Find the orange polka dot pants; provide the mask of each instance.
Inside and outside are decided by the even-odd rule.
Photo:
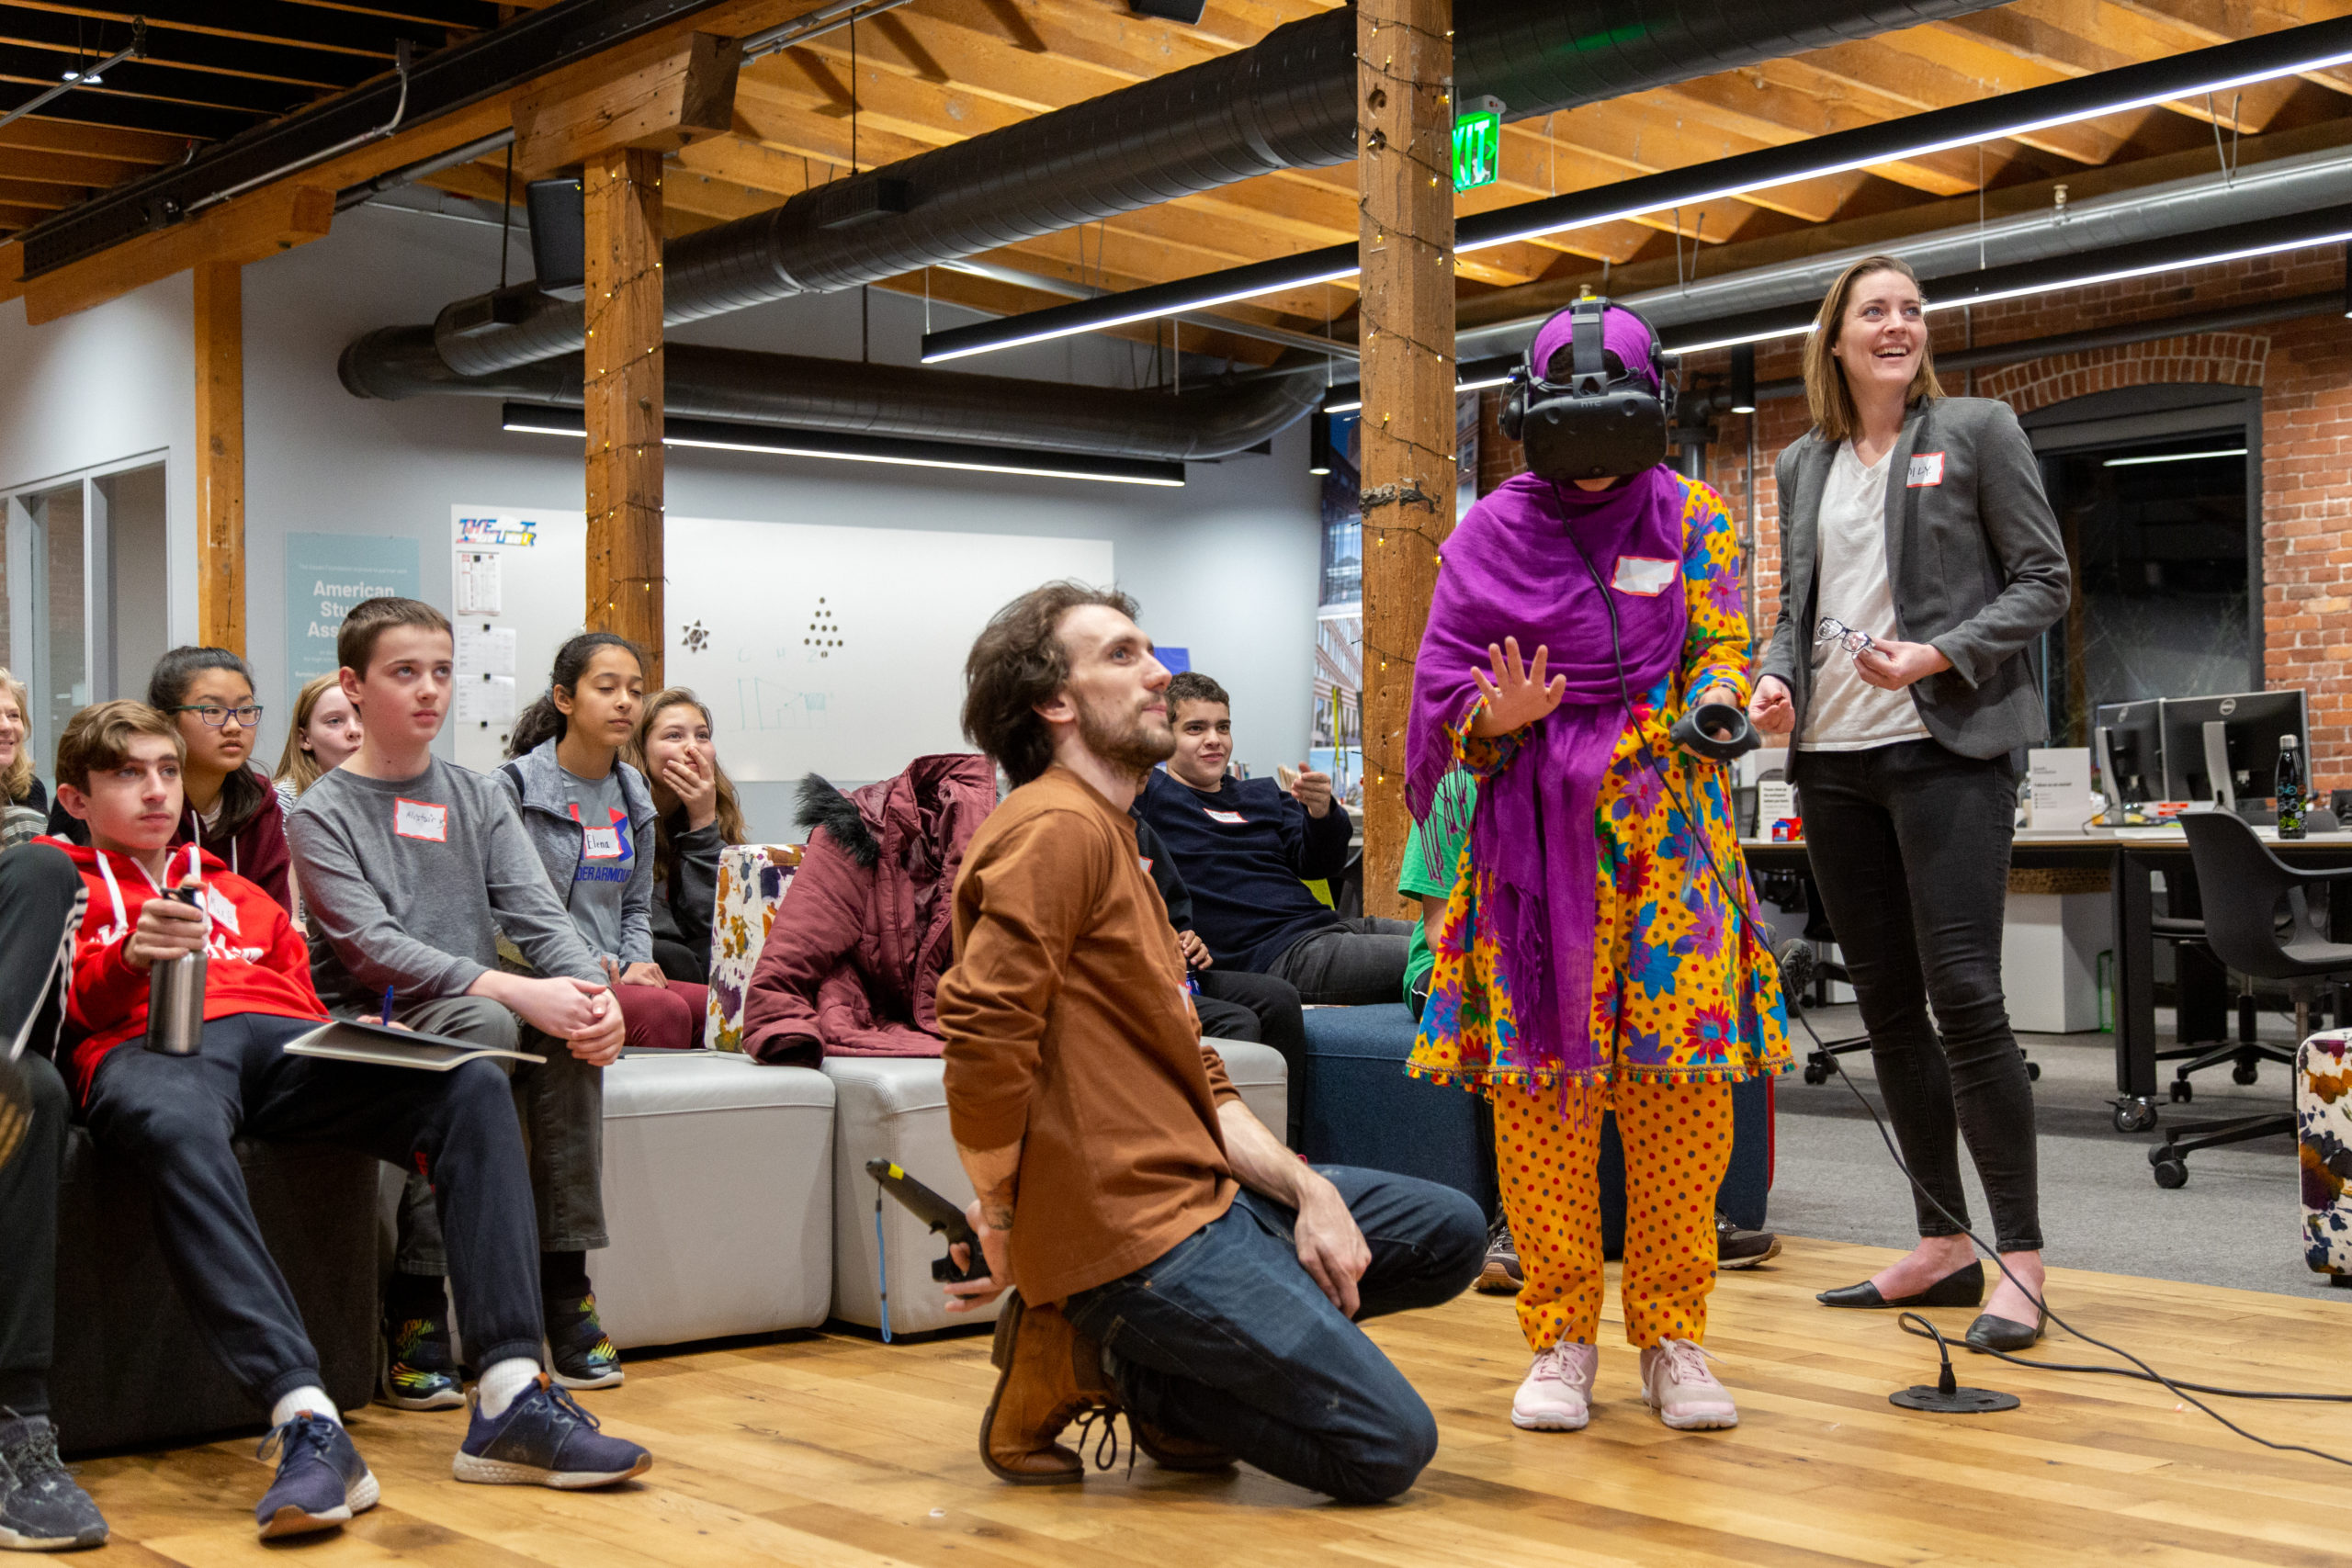
[[[1604,1290],[1602,1230],[1597,1174],[1603,1106],[1615,1109],[1626,1168],[1626,1228],[1621,1288],[1627,1338],[1645,1348],[1668,1337],[1702,1341],[1716,1269],[1714,1200],[1729,1164],[1733,1133],[1731,1085],[1721,1082],[1528,1088],[1508,1081],[1492,1086],[1499,1189],[1525,1278],[1516,1305],[1530,1348],[1540,1350],[1564,1341],[1592,1343],[1597,1337]]]

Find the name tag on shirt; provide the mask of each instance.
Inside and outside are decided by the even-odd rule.
[[[1906,488],[1916,488],[1939,486],[1943,482],[1945,452],[1915,454],[1909,460],[1906,482]]]
[[[616,827],[584,829],[583,858],[603,860],[618,859],[623,852],[620,834]]]
[[[430,804],[396,796],[393,828],[396,836],[435,842],[447,842],[448,807],[445,805]]]
[[[1619,558],[1616,565],[1613,586],[1619,592],[1636,596],[1658,596],[1675,581],[1679,574],[1679,562],[1674,559],[1624,556]]]
[[[1247,818],[1240,813],[1229,812],[1204,807],[1204,814],[1209,819],[1227,825],[1242,826],[1247,825]]]
[[[240,927],[236,909],[231,900],[208,886],[203,891],[203,906],[215,926],[223,929],[232,934],[240,934]]]

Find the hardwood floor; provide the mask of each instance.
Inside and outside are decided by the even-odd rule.
[[[383,1483],[384,1503],[336,1536],[264,1551],[249,1515],[268,1477],[248,1440],[87,1462],[81,1473],[112,1522],[115,1544],[81,1562],[222,1564],[295,1553],[311,1565],[410,1562],[459,1568],[684,1564],[1121,1568],[1372,1563],[1505,1565],[1701,1564],[2341,1564],[2352,1556],[2352,1472],[2252,1446],[2151,1384],[2020,1369],[1962,1352],[1960,1380],[2019,1393],[2023,1409],[1990,1416],[1933,1416],[1891,1407],[1888,1393],[1934,1377],[1933,1346],[1901,1334],[1891,1313],[1830,1313],[1812,1303],[1814,1291],[1867,1276],[1889,1253],[1793,1239],[1774,1265],[1724,1277],[1714,1296],[1710,1342],[1744,1416],[1736,1432],[1671,1434],[1641,1407],[1634,1362],[1611,1307],[1592,1427],[1577,1435],[1517,1432],[1507,1409],[1527,1358],[1508,1301],[1478,1296],[1370,1326],[1437,1412],[1444,1446],[1417,1488],[1385,1507],[1342,1508],[1253,1472],[1206,1477],[1161,1472],[1148,1459],[1070,1488],[1011,1488],[990,1480],[976,1457],[977,1425],[993,1379],[984,1337],[892,1346],[837,1334],[631,1361],[626,1387],[582,1398],[613,1429],[651,1446],[657,1468],[617,1495],[459,1485],[448,1474],[463,1416],[367,1410],[350,1428]],[[2306,1299],[2053,1269],[2053,1303],[2176,1376],[2239,1386],[2343,1391],[2351,1295]],[[2352,1454],[2352,1406],[2220,1402],[2224,1413],[2265,1436]],[[2059,1337],[2042,1351],[2052,1359],[2095,1361],[2102,1353]],[[1938,1325],[1957,1336],[1971,1314],[1937,1312]]]

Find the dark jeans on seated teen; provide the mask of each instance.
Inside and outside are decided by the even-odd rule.
[[[479,997],[462,996],[396,1005],[398,1021],[412,1028],[503,1049],[518,1049],[546,1057],[544,1066],[496,1058],[493,1066],[511,1069],[513,1100],[527,1134],[530,1185],[539,1251],[582,1252],[608,1247],[601,1193],[602,1068],[581,1063],[564,1042],[526,1027],[503,1005]],[[450,1273],[449,1258],[429,1189],[410,1169],[397,1227],[395,1269],[400,1273],[436,1279]]]
[[[1408,1489],[1437,1450],[1437,1425],[1423,1400],[1377,1347],[1329,1301],[1297,1260],[1291,1209],[1245,1189],[1227,1213],[1135,1273],[1069,1297],[1063,1311],[1079,1330],[1100,1340],[1122,1399],[1143,1421],[1219,1447],[1285,1481],[1350,1502],[1379,1502]],[[1475,1202],[1452,1188],[1386,1173],[1335,1166],[1319,1169],[1339,1188],[1368,1244],[1373,1260],[1359,1284],[1362,1318],[1442,1303],[1467,1288],[1482,1268],[1487,1225]]]
[[[162,1056],[132,1043],[107,1054],[96,1071],[85,1110],[97,1145],[135,1162],[153,1182],[156,1233],[181,1293],[217,1356],[264,1410],[294,1388],[321,1382],[316,1358],[290,1293],[260,1235],[230,1141],[236,1135],[345,1145],[430,1178],[455,1267],[454,1287],[476,1365],[539,1355],[543,1328],[528,1171],[507,1079],[488,1061],[469,1063],[445,1074],[287,1055],[282,1045],[316,1026],[301,1021],[244,1013],[206,1023],[198,1056]]]
[[[2016,799],[2015,776],[2006,759],[1971,760],[1925,739],[1854,751],[1805,753],[1799,784],[1810,864],[1871,1040],[1874,1069],[1904,1159],[1919,1182],[1955,1220],[1969,1219],[1958,1159],[1958,1138],[1963,1136],[1989,1201],[1999,1250],[2040,1250],[2034,1111],[2030,1077],[2007,1016],[2001,976],[2002,937]],[[1915,1192],[1917,1229],[1922,1237],[1958,1235],[1958,1227]]]
[[[1408,958],[1412,923],[1380,918],[1359,918],[1339,921],[1335,926],[1301,939],[1274,961],[1268,972],[1293,984],[1307,1004],[1367,1005],[1395,1001],[1399,996]]]
[[[59,1190],[71,1107],[66,1084],[45,1055],[56,1040],[68,970],[60,960],[65,940],[79,925],[84,888],[80,874],[63,853],[46,846],[22,845],[0,856],[0,1059],[9,1055],[21,1037],[26,1048],[16,1063],[29,1092],[32,1118],[14,1157],[0,1167],[0,1420],[49,1413],[48,1374],[52,1358]]]
[[[1300,1147],[1306,1084],[1306,1043],[1300,993],[1288,982],[1275,976],[1217,965],[1193,974],[1200,991],[1195,1002],[1204,1036],[1254,1041],[1275,1048],[1285,1063],[1287,1093],[1285,1143],[1295,1150]]]

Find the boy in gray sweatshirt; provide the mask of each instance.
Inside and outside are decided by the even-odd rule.
[[[617,1356],[598,1324],[583,1254],[608,1245],[601,1198],[602,1067],[620,1054],[622,1016],[502,787],[493,780],[433,757],[429,749],[447,715],[454,647],[447,619],[417,600],[382,598],[356,605],[338,632],[343,689],[362,717],[361,750],[311,787],[288,818],[287,834],[310,924],[313,982],[327,1006],[346,1016],[380,1014],[418,1030],[544,1055],[545,1066],[514,1063],[515,1097],[528,1137],[553,1378],[567,1388],[605,1387],[623,1381]],[[395,1275],[386,1303],[387,1369],[381,1397],[402,1409],[434,1409],[461,1404],[443,1285],[447,1262],[430,1188],[413,1177],[403,1205]],[[514,974],[499,964],[502,931],[537,974]]]

